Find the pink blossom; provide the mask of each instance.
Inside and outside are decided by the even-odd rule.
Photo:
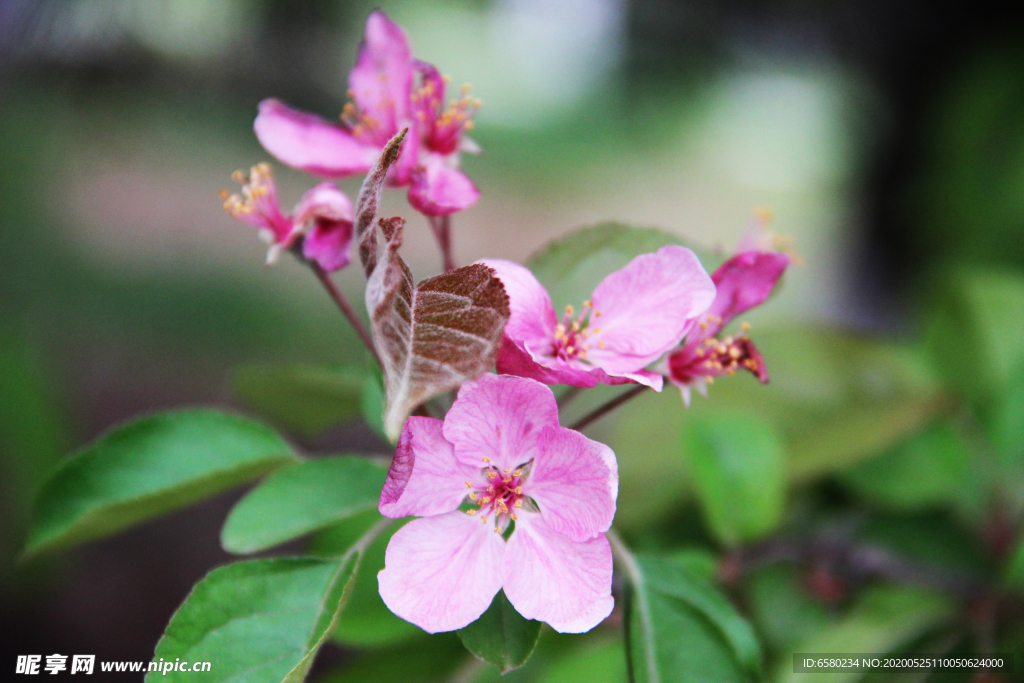
[[[432,65],[413,59],[404,31],[379,10],[370,13],[356,65],[349,74],[350,102],[345,106],[339,124],[291,108],[274,98],[262,101],[253,127],[259,140],[269,152],[286,164],[323,177],[338,178],[369,171],[386,143],[403,128],[411,128],[398,160],[389,171],[388,182],[393,186],[409,186],[408,197],[414,208],[427,215],[447,215],[469,207],[479,198],[479,191],[459,169],[459,151],[475,151],[475,144],[463,135],[474,126],[471,119],[480,103],[464,88],[459,99],[445,106],[446,82]]]
[[[378,575],[380,596],[392,612],[431,633],[461,629],[481,616],[501,588],[520,615],[545,622],[560,632],[587,632],[609,615],[615,602],[611,595],[612,555],[605,533],[612,523],[618,486],[617,463],[611,449],[559,424],[556,401],[550,388],[530,379],[488,374],[463,385],[445,420],[413,416],[406,422],[378,507],[386,517],[419,516],[393,535],[386,552],[385,567]],[[465,501],[479,507],[463,512],[458,509]]]
[[[692,386],[706,396],[706,385],[721,374],[732,375],[739,369],[747,369],[763,383],[768,383],[768,375],[760,352],[745,333],[737,337],[729,336],[720,339],[716,336],[735,317],[765,301],[790,262],[790,257],[785,254],[772,251],[747,251],[734,256],[721,265],[712,276],[717,292],[713,303],[700,318],[698,324],[688,336],[683,347],[669,356],[661,368],[682,392],[685,403],[689,406]]]
[[[698,315],[706,309],[715,296],[714,284],[693,252],[680,246],[664,246],[657,252],[638,256],[622,269],[607,276],[595,289],[578,314],[568,305],[560,322],[545,289],[525,266],[502,260],[485,260],[481,262],[495,269],[509,296],[511,313],[497,361],[498,372],[532,378],[548,384],[563,383],[583,387],[593,387],[597,384],[641,383],[661,391],[662,375],[643,369],[680,342]]]
[[[321,183],[306,192],[290,214],[282,213],[278,200],[274,179],[269,165],[264,163],[253,167],[247,181],[242,171],[236,171],[232,178],[243,185],[241,194],[229,194],[223,190],[224,209],[235,218],[260,228],[260,236],[269,246],[267,264],[275,263],[281,253],[301,243],[302,256],[317,263],[328,272],[337,270],[350,263],[349,248],[352,239],[353,223],[353,210],[348,198],[329,182]]]

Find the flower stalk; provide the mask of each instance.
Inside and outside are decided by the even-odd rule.
[[[366,347],[380,366],[381,360],[375,348],[372,338],[353,308],[331,279],[328,273],[317,262],[310,262],[311,268],[337,306],[348,320]]]

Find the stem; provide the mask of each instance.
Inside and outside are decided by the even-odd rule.
[[[609,542],[613,556],[617,564],[623,569],[633,589],[626,594],[631,595],[632,607],[639,618],[643,637],[643,663],[648,679],[651,683],[660,683],[660,677],[657,665],[657,657],[654,647],[654,640],[650,609],[644,584],[643,573],[633,555],[614,529],[609,529],[605,534]],[[626,622],[627,644],[629,641],[629,621]],[[627,656],[627,662],[637,654]]]
[[[644,385],[639,385],[621,394],[592,411],[570,426],[570,429],[579,431],[583,429],[641,393],[648,388]]]
[[[456,268],[452,252],[451,241],[451,222],[449,214],[441,216],[428,216],[428,220],[442,255],[444,271],[447,272]]]
[[[605,534],[611,547],[613,557],[624,569],[629,580],[635,587],[640,587],[643,583],[642,573],[632,554],[614,529],[609,529]]]
[[[317,262],[311,262],[310,266],[331,297],[348,320],[362,341],[378,363],[382,366],[381,360],[375,348],[372,338],[352,307],[331,279],[328,273]]]
[[[557,404],[560,410],[571,402],[582,392],[582,388],[573,386],[561,394],[557,399]]]

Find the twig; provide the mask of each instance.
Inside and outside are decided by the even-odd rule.
[[[436,239],[443,258],[443,266],[446,273],[456,268],[452,252],[451,239],[451,222],[449,214],[441,216],[428,216],[428,221]]]
[[[583,429],[641,393],[648,388],[644,385],[639,385],[619,395],[613,399],[600,406],[577,421],[569,428],[578,431]]]
[[[334,283],[327,272],[317,262],[310,262],[310,266],[331,297],[348,320],[379,365],[382,365],[381,360],[377,353],[371,336],[347,300]]]
[[[561,394],[557,399],[557,404],[560,410],[565,407],[581,394],[583,389],[580,387],[572,386]]]

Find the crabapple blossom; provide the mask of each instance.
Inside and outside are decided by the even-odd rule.
[[[655,252],[638,256],[623,268],[607,276],[595,289],[578,314],[568,305],[560,322],[547,292],[527,268],[502,259],[481,261],[495,270],[510,299],[511,316],[505,328],[503,343],[497,358],[498,372],[532,378],[548,384],[562,383],[582,387],[593,387],[597,384],[641,383],[660,391],[663,384],[662,375],[643,369],[678,344],[700,314],[708,308],[715,296],[715,286],[694,253],[682,246],[668,245]]]
[[[768,376],[761,354],[746,334],[746,325],[740,337],[727,336],[721,339],[716,336],[735,317],[765,301],[790,262],[789,255],[772,251],[747,251],[734,256],[721,265],[712,276],[717,292],[713,303],[701,317],[682,348],[670,354],[661,367],[672,383],[679,387],[687,407],[691,399],[691,387],[706,395],[706,386],[721,374],[732,375],[739,369],[747,369],[763,383],[768,383]]]
[[[403,30],[378,9],[370,14],[357,61],[349,76],[349,94],[352,100],[345,106],[339,123],[327,122],[314,115],[298,111],[273,98],[261,102],[253,128],[262,145],[281,162],[322,177],[337,178],[368,172],[389,140],[405,127],[411,130],[397,162],[390,169],[387,180],[391,186],[409,186],[408,198],[413,207],[429,216],[447,215],[465,209],[479,199],[479,191],[459,167],[459,151],[477,151],[476,145],[463,134],[473,127],[472,117],[480,104],[464,87],[458,99],[445,106],[446,81],[431,64],[414,59]]]
[[[392,612],[431,633],[461,629],[479,618],[502,588],[513,607],[525,618],[544,621],[560,632],[585,632],[607,618],[615,602],[611,595],[612,557],[606,534],[614,516],[618,485],[617,464],[611,449],[559,424],[557,406],[551,389],[531,379],[487,374],[463,385],[445,420],[413,416],[406,422],[378,507],[386,517],[419,516],[394,534],[386,550],[385,567],[378,575],[380,596]],[[463,512],[464,503],[477,507]]]
[[[282,252],[301,243],[302,255],[329,272],[337,270],[348,264],[350,259],[349,250],[353,229],[353,210],[348,198],[329,182],[320,183],[306,192],[291,213],[287,214],[281,210],[271,169],[267,163],[253,166],[247,179],[242,171],[236,171],[232,178],[242,184],[241,194],[229,194],[225,189],[221,193],[225,210],[235,218],[260,228],[259,236],[269,245],[267,264],[275,263]]]

